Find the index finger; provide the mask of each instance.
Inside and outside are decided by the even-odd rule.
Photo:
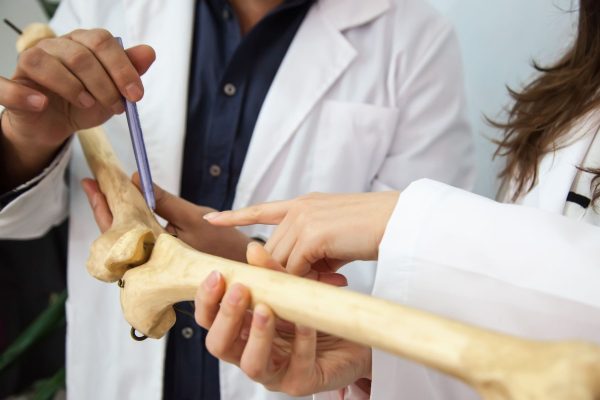
[[[209,213],[202,217],[213,225],[222,226],[241,226],[257,224],[276,225],[280,223],[287,214],[292,205],[292,201],[275,201],[251,206],[237,210]]]
[[[100,62],[115,84],[120,93],[129,100],[135,102],[140,100],[143,96],[143,86],[137,70],[128,57],[125,51],[110,32],[102,29],[95,29],[93,30],[77,30],[67,35],[67,37],[82,44],[90,50]]]

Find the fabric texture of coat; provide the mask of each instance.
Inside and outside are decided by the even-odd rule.
[[[600,344],[600,245],[599,217],[592,205],[586,208],[566,200],[570,191],[592,199],[591,174],[577,167],[599,168],[600,164],[600,137],[598,133],[600,114],[596,112],[586,116],[576,123],[557,151],[544,156],[538,168],[539,177],[532,191],[517,199],[516,204],[503,204],[430,180],[421,180],[410,185],[401,195],[382,241],[373,295],[443,316],[501,332],[541,340],[585,340]],[[459,399],[479,399],[475,392],[462,383],[433,370],[374,350],[372,398],[377,399]],[[510,184],[504,200],[512,199],[514,184]]]

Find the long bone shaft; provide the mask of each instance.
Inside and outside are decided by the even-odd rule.
[[[130,270],[124,275],[121,302],[126,319],[137,329],[151,337],[162,337],[176,320],[172,305],[180,301],[193,299],[198,286],[213,270],[220,271],[228,285],[237,282],[249,287],[253,304],[262,303],[269,305],[279,317],[343,338],[392,353],[432,367],[452,375],[468,383],[488,399],[554,399],[558,400],[595,399],[600,395],[600,347],[583,343],[549,343],[528,341],[473,327],[389,302],[305,279],[242,264],[197,252],[170,235],[161,235],[156,242],[151,258],[146,264]]]
[[[121,300],[124,314],[129,323],[142,333],[155,338],[163,336],[176,321],[172,303],[193,299],[197,286],[213,270],[221,271],[228,285],[238,281],[251,290],[253,304],[263,303],[271,307],[279,317],[368,346],[375,347],[429,366],[454,376],[473,386],[485,399],[572,400],[600,400],[600,349],[597,345],[575,342],[535,342],[495,333],[381,300],[285,274],[258,268],[197,252],[169,235],[161,234],[162,229],[146,206],[142,197],[123,172],[104,134],[99,130],[89,130],[79,136],[90,167],[99,181],[115,219],[113,229],[101,236],[92,248],[88,268],[98,278],[109,281],[123,277]],[[27,29],[20,40],[30,44]]]

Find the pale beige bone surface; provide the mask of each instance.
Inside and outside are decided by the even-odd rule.
[[[118,281],[127,269],[144,263],[150,255],[153,243],[158,235],[165,232],[146,205],[142,195],[132,184],[128,176],[124,173],[103,129],[97,127],[78,132],[78,137],[89,166],[106,197],[113,216],[113,223],[110,229],[102,235],[93,243],[87,263],[88,272],[97,279],[108,282]],[[18,40],[16,46],[19,53],[35,45],[41,40],[54,37],[53,31],[45,24],[36,23],[28,26]]]
[[[121,302],[126,319],[138,330],[151,337],[162,337],[175,322],[174,303],[192,299],[200,283],[214,270],[220,271],[229,286],[236,282],[244,284],[251,292],[253,305],[260,302],[269,305],[279,317],[416,361],[455,376],[472,386],[486,399],[588,400],[600,398],[600,347],[584,343],[548,343],[523,340],[473,327],[389,302],[316,282],[227,260],[197,252],[170,235],[161,235],[157,240],[150,259],[145,265],[130,270],[124,275]]]
[[[162,230],[146,206],[142,197],[122,171],[102,130],[91,130],[79,135],[91,169],[99,181],[115,217],[113,229],[100,237],[91,250],[89,269],[99,278],[105,280],[117,279],[127,270],[123,277],[122,302],[123,311],[129,323],[141,332],[152,337],[160,337],[166,333],[176,318],[171,304],[184,300],[192,300],[198,286],[212,270],[218,270],[223,274],[228,285],[238,281],[250,289],[254,304],[261,302],[271,307],[279,317],[370,346],[416,361],[452,375],[473,386],[484,398],[492,400],[600,400],[600,347],[582,342],[549,343],[529,341],[495,333],[438,317],[392,303],[285,274],[257,268],[197,252],[169,235],[161,234]],[[128,269],[143,262],[151,251],[151,259],[142,266]],[[145,245],[155,241],[154,248]],[[27,43],[26,30],[22,42]]]
[[[78,137],[89,166],[106,198],[113,215],[113,223],[109,231],[105,232],[93,243],[87,265],[89,273],[98,279],[109,282],[119,280],[127,269],[144,263],[149,257],[155,238],[164,231],[146,205],[143,197],[123,171],[104,132],[100,127],[79,132]]]

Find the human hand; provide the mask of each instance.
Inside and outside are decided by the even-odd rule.
[[[132,101],[140,101],[144,91],[140,76],[148,69],[155,59],[153,48],[143,45],[124,50],[108,31],[100,29],[88,30],[77,30],[61,37],[44,39],[20,54],[16,70],[11,80],[0,76],[0,104],[7,108],[1,119],[1,139],[6,154],[14,154],[13,158],[21,163],[21,167],[31,173],[38,173],[70,135],[79,130],[100,125],[113,115],[124,111],[121,95]]]
[[[277,262],[285,266],[288,271],[296,275],[305,275],[311,271],[334,272],[346,263],[357,260],[376,260],[378,256],[378,249],[388,222],[399,197],[399,192],[377,192],[369,193],[336,195],[332,194],[310,194],[293,200],[260,204],[235,211],[208,214],[204,217],[214,226],[235,226],[257,224],[275,224],[279,225],[264,247]]]
[[[361,379],[371,377],[371,349],[333,336],[319,333],[310,328],[297,326],[276,318],[270,308],[261,304],[256,305],[253,313],[248,312],[250,304],[250,294],[247,288],[237,283],[226,290],[223,278],[218,272],[213,272],[198,289],[195,301],[195,315],[197,323],[209,330],[206,340],[207,349],[215,356],[227,362],[237,365],[252,379],[262,384],[269,390],[283,392],[293,396],[302,396],[345,387]],[[248,246],[247,257],[249,264],[277,270],[284,268],[272,258],[263,247],[256,243],[252,243]]]
[[[252,240],[235,228],[213,226],[203,219],[204,214],[215,211],[214,209],[198,206],[171,194],[158,186],[154,184],[154,190],[156,201],[156,214],[160,216],[169,222],[165,229],[195,249],[210,254],[238,261],[245,261],[246,246]],[[94,213],[95,220],[103,233],[112,226],[112,215],[105,197],[101,192],[96,181],[91,179],[83,179],[82,186]],[[136,173],[133,177],[133,183],[140,189],[139,175]]]

